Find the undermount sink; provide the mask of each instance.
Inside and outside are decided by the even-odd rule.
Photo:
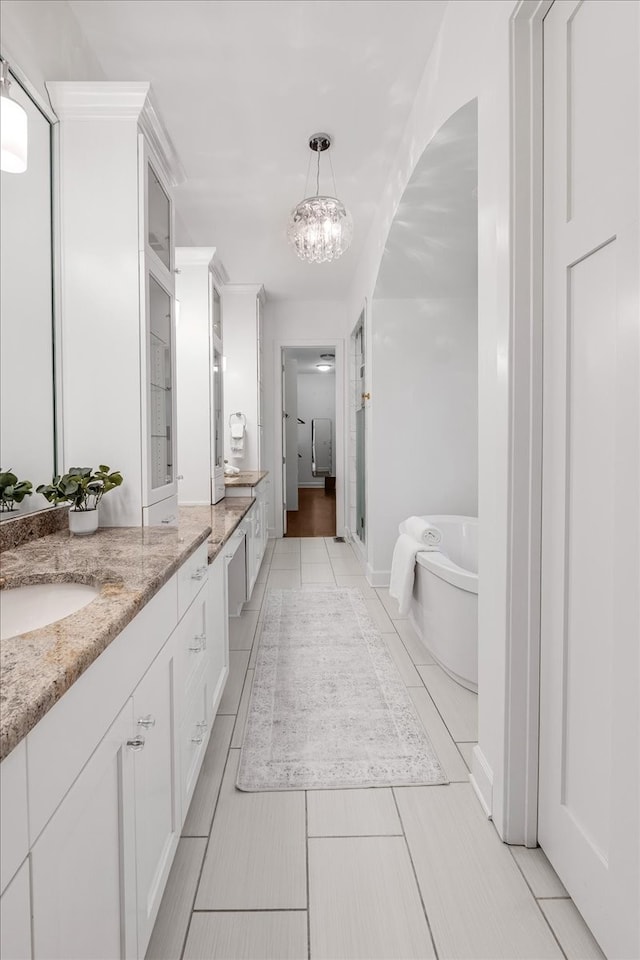
[[[54,623],[83,608],[99,595],[100,587],[76,583],[43,583],[0,590],[0,639],[4,640]]]

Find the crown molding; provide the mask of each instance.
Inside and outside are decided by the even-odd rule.
[[[251,284],[225,283],[224,291],[225,293],[252,294],[258,298],[264,303],[266,298],[265,292],[263,284]]]
[[[135,120],[157,158],[170,185],[174,186],[186,180],[185,173],[176,150],[160,117],[149,82],[75,81],[48,81],[46,86],[55,114],[61,121],[102,119]]]
[[[175,248],[175,256],[176,266],[180,267],[184,266],[209,265],[214,257],[216,251],[216,247],[179,246]]]
[[[181,246],[176,248],[175,254],[176,264],[179,267],[198,266],[207,266],[211,271],[218,287],[228,284],[229,278],[226,270],[218,255],[216,247],[195,247]]]

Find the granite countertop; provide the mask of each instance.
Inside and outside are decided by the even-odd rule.
[[[252,487],[257,486],[259,482],[267,476],[268,471],[244,471],[234,476],[225,476],[224,481],[225,487]]]
[[[180,507],[178,526],[169,528],[147,527],[124,527],[102,528],[91,537],[73,537],[65,530],[48,535],[3,552],[1,556],[1,587],[6,588],[42,582],[76,582],[100,586],[100,594],[85,607],[60,621],[22,635],[4,640],[0,646],[0,760],[4,759],[171,577],[188,557],[206,540],[210,563],[253,504],[252,498],[240,497],[208,507]]]

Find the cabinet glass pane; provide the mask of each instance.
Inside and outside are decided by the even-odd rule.
[[[155,252],[166,267],[170,269],[171,211],[169,199],[151,165],[148,165],[148,244]]]
[[[223,468],[224,451],[223,453],[224,431],[222,419],[223,407],[223,397],[222,380],[223,376],[222,365],[222,354],[216,349],[214,349],[214,363],[213,380],[214,402],[214,459],[215,467]]]
[[[222,321],[221,300],[217,290],[213,286],[212,293],[212,323],[214,336],[221,340],[222,340]]]
[[[172,353],[171,330],[171,298],[159,284],[150,275],[149,280],[149,301],[150,361],[149,360],[150,402],[149,420],[151,436],[151,485],[154,490],[173,481],[174,468],[172,453],[172,368],[171,357]]]

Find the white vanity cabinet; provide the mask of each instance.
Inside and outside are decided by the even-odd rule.
[[[133,705],[129,699],[31,850],[34,957],[50,960],[110,960],[137,956],[136,918],[135,914],[136,896],[134,761],[133,751],[127,744],[134,734]]]
[[[0,851],[3,875],[1,960],[17,960],[23,954],[36,960],[111,960],[144,957],[228,672],[228,636],[225,550],[207,567],[207,544],[203,543],[2,763],[0,781],[8,808],[1,827],[7,839],[13,824],[18,840]]]
[[[29,861],[25,860],[18,872],[0,898],[0,956],[9,960],[31,960],[32,954],[31,927],[31,912],[29,866]]]
[[[174,772],[179,762],[174,713],[177,645],[171,637],[133,693],[134,739],[140,744],[133,748],[135,784],[135,854],[137,886],[137,925],[138,955],[143,956],[150,937],[180,834],[180,808]]]
[[[124,484],[102,502],[101,525],[131,525],[173,523],[177,517],[177,480],[173,202],[170,190],[182,177],[179,161],[154,108],[149,83],[55,82],[46,85],[60,124],[60,203],[61,297],[64,304],[63,377],[64,467],[107,464],[123,473]],[[108,398],[108,402],[87,402],[87,397]]]

